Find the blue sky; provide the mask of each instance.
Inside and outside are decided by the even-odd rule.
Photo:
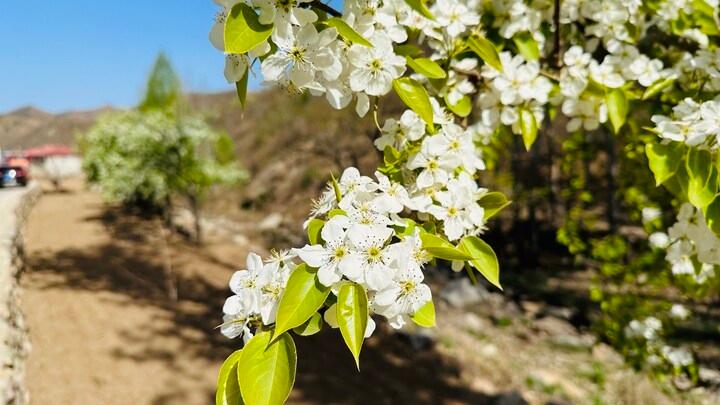
[[[51,1],[29,0],[3,0],[0,15],[0,113],[24,106],[31,105],[54,112],[98,107],[103,105],[130,106],[137,103],[143,92],[143,86],[149,70],[158,52],[165,51],[181,77],[186,91],[210,92],[234,89],[223,80],[223,56],[210,45],[207,35],[218,7],[210,0],[65,0]],[[251,87],[257,88],[259,84],[253,83]]]

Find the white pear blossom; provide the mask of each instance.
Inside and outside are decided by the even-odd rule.
[[[354,249],[360,257],[361,265],[360,264],[361,273],[359,277],[350,279],[368,286],[371,290],[378,290],[385,287],[392,279],[394,272],[392,268],[388,266],[389,259],[385,245],[386,242],[392,233],[392,229],[386,227],[374,225],[356,225],[348,235]]]
[[[340,75],[342,68],[341,63],[328,46],[336,39],[337,33],[334,28],[326,29],[319,33],[311,23],[302,27],[293,27],[288,36],[275,36],[273,39],[279,49],[263,61],[261,67],[262,73],[266,80],[279,82],[283,79],[287,79],[295,86],[300,88],[309,84],[316,79],[316,73],[322,74],[327,80],[334,80]]]
[[[243,77],[248,71],[249,63],[249,58],[245,55],[231,54],[227,54],[226,58],[224,74],[226,79],[229,83],[234,83],[240,81]]]
[[[286,36],[290,35],[291,26],[309,26],[318,19],[317,14],[309,9],[300,7],[301,4],[310,2],[312,0],[252,0],[253,4],[260,9],[259,18],[259,22],[264,25],[273,24],[275,36]]]
[[[310,266],[318,268],[318,279],[324,286],[331,286],[340,281],[343,275],[351,279],[359,279],[363,276],[359,273],[360,267],[360,257],[352,250],[347,237],[347,232],[343,225],[347,225],[348,219],[344,216],[335,216],[326,223],[321,231],[321,235],[324,245],[308,245],[296,250],[299,257]]]
[[[381,130],[381,136],[374,141],[375,146],[380,150],[384,150],[387,146],[391,146],[397,149],[401,149],[410,141],[418,141],[425,133],[425,124],[415,112],[411,110],[405,110],[398,121],[392,118],[386,120]]]
[[[409,197],[407,190],[402,185],[398,183],[391,182],[388,177],[377,171],[375,174],[378,181],[378,190],[380,194],[374,197],[371,204],[373,210],[377,212],[390,213],[396,214],[402,212],[408,201]]]
[[[426,285],[422,283],[424,276],[420,268],[412,263],[409,257],[409,252],[402,252],[394,258],[394,265],[398,267],[392,279],[385,288],[377,292],[374,297],[375,311],[380,314],[388,318],[390,325],[394,328],[401,328],[405,323],[408,316],[413,314],[418,310],[426,303],[432,299],[430,288]]]
[[[484,209],[476,203],[476,194],[478,190],[476,183],[464,172],[459,178],[450,180],[447,187],[447,191],[441,191],[435,194],[435,199],[440,203],[429,208],[429,212],[438,219],[443,221],[444,232],[450,242],[459,239],[466,234],[466,232],[475,230],[484,226]]]
[[[442,26],[449,36],[454,38],[465,32],[468,27],[474,27],[478,25],[481,17],[473,10],[468,8],[465,3],[455,0],[438,0],[435,4],[432,9],[435,15],[437,23]]]
[[[371,96],[379,96],[387,94],[391,90],[393,80],[401,76],[405,70],[406,59],[393,53],[392,43],[389,38],[381,32],[377,32],[369,39],[373,46],[372,48],[357,44],[352,45],[348,53],[348,59],[354,68],[349,77],[349,83],[352,90],[356,92],[362,91]]]

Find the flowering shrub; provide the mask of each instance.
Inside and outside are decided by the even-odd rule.
[[[541,129],[558,122],[569,134],[565,159],[576,159],[586,139],[611,132],[624,149],[623,165],[633,168],[632,177],[640,182],[623,195],[626,206],[644,212],[651,245],[664,250],[670,264],[660,279],[663,286],[675,284],[672,275],[685,274],[693,284],[679,286],[685,291],[698,291],[697,284],[716,277],[720,207],[716,164],[720,109],[716,96],[720,82],[720,54],[716,46],[718,30],[717,1],[521,0],[470,1],[460,0],[355,0],[345,2],[341,12],[319,1],[215,0],[221,8],[209,35],[212,43],[226,54],[225,78],[236,85],[241,102],[245,103],[248,78],[257,63],[264,80],[293,92],[324,96],[334,109],[352,105],[360,117],[372,112],[380,132],[375,144],[385,158],[372,179],[349,167],[336,182],[333,178],[305,224],[310,245],[274,255],[265,262],[251,253],[247,267],[233,276],[222,329],[227,336],[245,338],[246,346],[229,357],[221,369],[217,394],[218,403],[282,403],[289,395],[295,375],[296,356],[290,329],[299,336],[318,332],[324,323],[339,329],[357,364],[363,341],[373,330],[372,314],[386,317],[392,327],[401,327],[409,320],[423,326],[434,326],[434,307],[429,289],[423,283],[422,266],[430,260],[448,260],[454,270],[476,271],[499,288],[498,262],[493,251],[481,238],[488,220],[508,204],[505,196],[476,185],[486,165],[483,153],[496,137],[517,134],[530,151]],[[627,348],[626,354],[681,372],[690,370],[695,363],[689,351],[662,343],[662,321],[649,314],[636,320],[610,316],[624,302],[597,288],[592,297],[599,300],[613,333],[608,339]],[[577,220],[585,213],[572,210],[558,236],[575,254],[589,254],[602,263],[602,275],[613,280],[648,278],[659,251],[650,249],[627,264],[627,244],[616,233],[600,239],[583,240]],[[393,90],[408,108],[401,116],[378,123],[379,102]],[[661,235],[662,207],[680,210],[679,223]],[[668,192],[643,186],[652,175]],[[662,193],[664,201],[653,201],[651,197]],[[583,181],[572,183],[581,192]]]
[[[201,150],[217,143],[221,136],[198,117],[175,117],[163,111],[145,112],[131,111],[106,115],[88,132],[79,139],[84,156],[83,165],[89,181],[98,185],[107,199],[111,201],[166,209],[166,201],[173,196],[185,196],[189,193],[195,193],[217,183],[232,183],[243,178],[244,173],[235,167],[235,163],[223,164],[210,155],[204,156]]]

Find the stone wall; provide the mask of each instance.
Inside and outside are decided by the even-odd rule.
[[[22,230],[29,211],[41,193],[40,187],[36,184],[32,184],[25,188],[0,189],[0,405],[4,404],[21,405],[28,403],[28,394],[24,384],[24,360],[29,351],[29,342],[27,338],[27,331],[20,307],[20,292],[18,288],[18,280],[23,267],[24,251]]]

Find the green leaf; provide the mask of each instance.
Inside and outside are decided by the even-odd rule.
[[[424,327],[436,327],[436,315],[434,303],[430,300],[411,316],[412,321],[418,325]]]
[[[532,111],[522,108],[520,111],[520,122],[521,132],[524,144],[527,151],[529,151],[532,146],[537,138],[538,128],[536,120],[534,115]]]
[[[478,201],[478,203],[484,210],[484,219],[487,220],[491,218],[497,214],[511,203],[503,193],[499,192],[488,192],[481,197]]]
[[[243,401],[249,405],[281,405],[287,400],[295,380],[297,355],[295,345],[291,336],[286,333],[278,337],[271,343],[271,334],[268,330],[254,336],[243,349],[237,367],[238,379]]]
[[[687,155],[686,168],[689,176],[688,189],[688,199],[696,208],[704,208],[712,202],[717,192],[717,171],[712,161],[712,156],[710,152],[706,150],[700,150],[696,148],[690,148]]]
[[[492,42],[481,36],[476,35],[468,38],[467,43],[471,50],[481,58],[484,62],[486,64],[501,72],[504,71],[497,50]]]
[[[243,108],[246,106],[247,92],[248,87],[249,67],[243,76],[240,81],[236,82],[236,89],[237,95],[241,105]]]
[[[682,161],[683,153],[682,147],[679,143],[673,142],[667,145],[659,144],[647,144],[645,147],[646,154],[648,159],[650,168],[654,175],[656,182],[656,186],[661,185],[675,174]]]
[[[242,54],[249,51],[269,38],[273,30],[273,25],[264,25],[259,23],[258,16],[251,7],[243,3],[239,3],[233,7],[225,22],[224,34],[225,50],[228,53],[233,53]]]
[[[435,20],[434,16],[427,7],[425,0],[405,0],[406,4],[411,8],[419,13],[428,19]]]
[[[417,224],[411,219],[405,219],[406,224],[405,227],[403,227],[395,226],[396,233],[399,237],[403,238],[414,234]]]
[[[445,70],[438,64],[434,61],[428,58],[420,58],[414,59],[406,55],[406,60],[408,65],[417,73],[421,74],[431,79],[442,79],[447,77]]]
[[[456,247],[441,237],[427,232],[421,232],[420,236],[422,243],[422,248],[434,257],[447,260],[469,260],[474,257],[470,255],[467,252]]]
[[[451,104],[448,99],[447,94],[444,98],[447,106],[453,113],[461,117],[467,117],[472,110],[472,102],[469,96],[464,96],[455,104]]]
[[[284,292],[279,303],[274,335],[279,336],[286,331],[301,325],[313,316],[321,307],[327,298],[331,290],[330,288],[323,285],[319,282],[317,275],[317,270],[310,267],[305,264],[300,264],[293,271],[289,278]]]
[[[606,94],[605,99],[607,105],[608,113],[614,132],[617,134],[626,121],[626,119],[629,109],[628,102],[625,93],[622,89],[617,88],[612,90]]]
[[[347,214],[344,210],[338,208],[330,210],[327,215],[329,219],[335,216],[340,215],[346,216]]]
[[[394,53],[401,56],[405,56],[414,58],[422,56],[423,52],[421,48],[413,44],[400,44],[394,46]]]
[[[316,312],[306,322],[301,325],[292,329],[297,334],[301,336],[308,336],[313,335],[321,331],[323,324],[323,320],[321,315]]]
[[[475,259],[470,260],[470,264],[475,268],[493,285],[502,290],[499,278],[499,263],[494,251],[489,245],[479,238],[475,236],[466,236],[460,241],[459,247],[465,251]]]
[[[243,403],[238,382],[237,371],[237,365],[243,350],[237,350],[228,357],[223,363],[220,369],[218,379],[217,381],[215,403],[217,405],[242,405]]]
[[[324,221],[317,218],[314,218],[309,221],[307,228],[308,240],[311,245],[315,245],[321,243],[322,239],[320,235],[323,227],[325,223]]]
[[[338,34],[346,40],[351,42],[357,44],[372,48],[374,46],[369,41],[357,32],[349,25],[345,21],[338,17],[334,17],[324,21],[324,24],[337,30]]]
[[[512,38],[520,54],[528,61],[535,61],[539,60],[540,56],[540,52],[539,47],[537,43],[530,32],[525,31],[517,34]]]
[[[646,100],[651,98],[670,86],[675,82],[676,78],[672,77],[667,77],[669,78],[661,79],[650,85],[644,92],[642,96],[642,100]]]
[[[720,196],[716,196],[712,202],[703,210],[707,225],[716,235],[720,235]]]
[[[368,300],[367,295],[364,289],[361,285],[351,282],[347,282],[341,285],[337,296],[336,313],[338,325],[344,340],[351,352],[359,370],[359,357],[363,342],[368,320]]]
[[[331,183],[335,194],[336,200],[339,203],[341,201],[342,197],[341,191],[338,183],[336,179],[332,173],[331,174]]]
[[[403,102],[420,116],[426,123],[429,128],[434,128],[433,111],[432,106],[430,102],[428,94],[425,88],[417,81],[408,77],[393,80],[393,87]]]

